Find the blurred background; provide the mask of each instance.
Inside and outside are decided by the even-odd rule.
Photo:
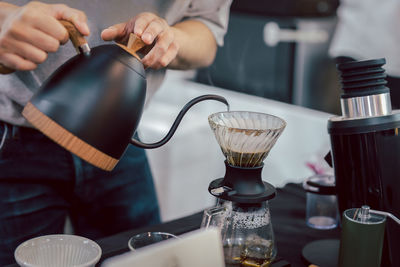
[[[139,126],[140,138],[145,142],[155,142],[165,135],[182,106],[193,97],[207,93],[223,95],[229,101],[232,110],[247,110],[272,114],[282,118],[287,122],[287,127],[267,158],[262,178],[277,187],[283,186],[289,182],[299,183],[314,173],[314,168],[326,168],[324,157],[331,148],[327,131],[327,121],[334,114],[340,114],[340,85],[334,60],[328,56],[328,51],[337,21],[336,12],[339,4],[337,0],[234,0],[231,7],[230,19],[224,46],[219,48],[215,61],[210,67],[194,71],[178,71],[168,70],[166,79],[145,110]],[[225,108],[219,103],[208,102],[194,107],[183,120],[173,138],[164,146],[158,149],[147,151],[154,178],[163,221],[179,218],[214,205],[216,200],[207,192],[208,185],[214,179],[223,177],[225,171],[224,158],[207,121],[208,116]]]
[[[279,1],[269,0],[260,1],[254,0],[234,0],[231,7],[230,20],[224,46],[218,50],[216,59],[212,66],[198,71],[194,79],[198,82],[284,102],[336,114],[340,113],[339,95],[340,91],[339,83],[334,61],[328,55],[328,49],[336,23],[336,11],[339,4],[339,0],[283,0]]]

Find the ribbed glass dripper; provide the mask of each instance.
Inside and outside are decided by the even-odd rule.
[[[287,123],[280,118],[272,115],[262,113],[243,111],[231,111],[229,112],[221,112],[212,114],[208,118],[210,126],[213,131],[225,157],[230,165],[242,167],[255,167],[260,166],[283,131]]]

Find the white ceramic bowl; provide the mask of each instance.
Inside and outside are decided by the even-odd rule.
[[[92,240],[80,236],[72,235],[47,235],[34,238],[24,242],[17,247],[15,251],[14,256],[18,264],[23,267],[85,267],[95,266],[95,264],[99,261],[102,252],[100,246]]]

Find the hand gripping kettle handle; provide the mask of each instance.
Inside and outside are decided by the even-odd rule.
[[[65,27],[69,34],[69,38],[79,54],[80,53],[88,54],[90,53],[90,49],[85,38],[83,36],[76,28],[71,22],[64,20],[59,20],[60,23]],[[15,70],[7,67],[1,64],[0,65],[0,74],[9,74],[15,72]]]
[[[203,95],[195,98],[190,101],[185,105],[177,116],[169,131],[165,137],[159,141],[155,143],[147,144],[148,143],[143,143],[135,139],[131,139],[130,143],[136,146],[141,148],[150,149],[157,148],[163,145],[169,141],[175,132],[181,121],[186,112],[193,106],[198,103],[205,100],[215,100],[223,103],[227,106],[227,110],[229,110],[229,104],[225,98],[221,96],[217,95],[209,94],[207,95]]]

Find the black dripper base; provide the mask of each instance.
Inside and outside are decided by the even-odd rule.
[[[307,265],[312,264],[319,266],[330,267],[338,267],[338,259],[340,243],[340,239],[322,239],[324,240],[319,240],[308,243],[302,250],[302,259]]]
[[[268,183],[263,181],[261,175],[263,165],[258,167],[249,168],[232,166],[225,161],[226,171],[224,178],[217,179],[211,182],[208,189],[211,194],[216,197],[222,199],[239,203],[258,203],[269,200],[275,197],[276,193],[275,187]]]

